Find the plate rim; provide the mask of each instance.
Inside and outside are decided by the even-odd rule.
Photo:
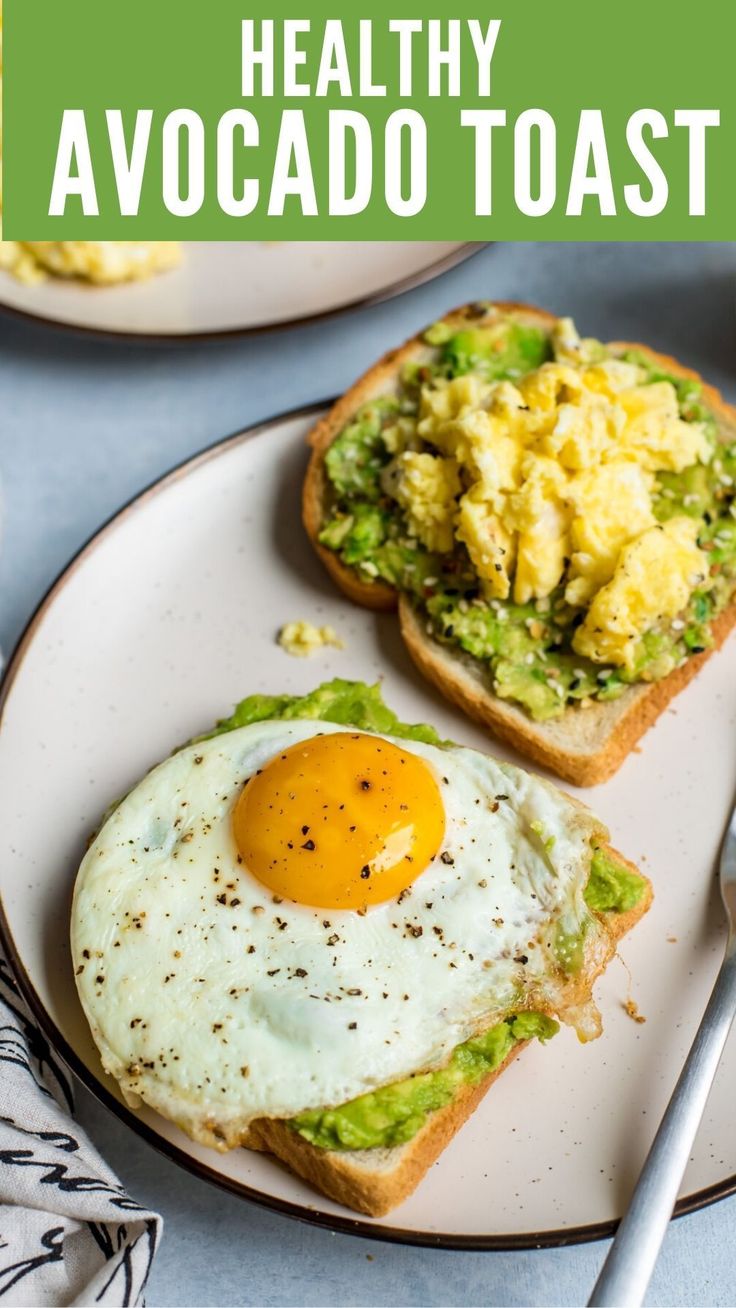
[[[331,1231],[388,1243],[462,1251],[518,1251],[539,1248],[560,1248],[601,1240],[614,1235],[620,1219],[563,1228],[496,1235],[462,1234],[373,1225],[368,1218],[340,1216],[273,1196],[217,1171],[163,1137],[115,1097],[74,1051],[47,1011],[31,979],[16,946],[0,892],[0,940],[18,987],[33,1017],[46,1039],[85,1088],[131,1130],[159,1153],[207,1183],[274,1213]],[[335,401],[329,399],[298,406],[252,424],[203,448],[182,460],[133,495],[86,539],[50,584],[24,626],[0,680],[0,733],[11,690],[43,617],[77,569],[110,532],[141,505],[213,459],[288,422],[318,416]],[[678,1200],[673,1217],[685,1216],[736,1193],[736,1173]]]
[[[478,254],[493,242],[461,242],[457,249],[428,264],[424,269],[397,279],[376,291],[331,308],[276,321],[248,326],[175,333],[143,331],[121,328],[107,328],[66,321],[7,303],[0,292],[0,311],[12,318],[54,329],[62,333],[111,341],[133,343],[138,342],[159,345],[184,345],[190,343],[246,338],[305,327],[389,301],[431,281]]]

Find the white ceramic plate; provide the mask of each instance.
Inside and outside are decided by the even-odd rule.
[[[360,243],[296,242],[184,242],[181,266],[143,282],[102,288],[53,278],[33,287],[22,284],[9,273],[0,272],[0,305],[54,324],[115,335],[174,338],[221,336],[288,326],[392,297],[445,271],[483,247],[479,244],[440,242],[364,242]]]
[[[705,667],[611,782],[584,796],[611,826],[618,846],[643,865],[655,881],[657,903],[623,947],[597,991],[606,1027],[602,1040],[584,1047],[566,1030],[547,1047],[532,1047],[508,1070],[409,1200],[385,1219],[357,1221],[267,1158],[241,1150],[222,1156],[197,1146],[153,1112],[130,1113],[103,1074],[75,994],[67,938],[70,891],[87,835],[106,806],[179,742],[206,728],[243,695],[256,691],[305,691],[327,677],[384,678],[386,699],[405,719],[434,721],[443,735],[487,749],[488,739],[418,679],[401,645],[393,615],[377,615],[349,606],[335,591],[303,538],[297,504],[312,412],[284,418],[223,443],[170,475],[117,516],[82,552],[53,589],[30,625],[6,677],[0,739],[0,874],[6,933],[25,992],[51,1040],[85,1082],[146,1138],[195,1172],[283,1212],[362,1234],[455,1247],[505,1247],[570,1242],[602,1235],[620,1215],[705,1004],[722,949],[722,925],[714,881],[715,858],[729,801],[736,788],[734,640]],[[736,1190],[736,1134],[733,1129],[736,1041],[732,1041],[716,1081],[683,1186],[683,1211]],[[273,642],[279,624],[298,617],[328,620],[348,645],[303,661],[290,658]],[[638,1026],[623,1011],[630,985],[635,999],[647,1021]]]

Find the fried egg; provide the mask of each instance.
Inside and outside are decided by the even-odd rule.
[[[375,735],[312,719],[257,723],[184,748],[148,774],[108,817],[83,859],[76,883],[72,915],[72,953],[79,994],[105,1067],[133,1104],[143,1100],[202,1142],[223,1149],[240,1144],[249,1122],[258,1117],[289,1118],[308,1109],[338,1105],[374,1088],[444,1063],[457,1045],[511,1012],[542,1007],[558,1012],[570,985],[555,955],[555,940],[587,923],[586,949],[600,949],[602,936],[583,901],[593,841],[607,834],[594,817],[543,780],[471,750]]]

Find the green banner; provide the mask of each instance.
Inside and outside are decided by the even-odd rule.
[[[446,3],[352,2],[341,18],[326,0],[219,0],[207,6],[179,0],[63,0],[4,0],[4,235],[16,239],[209,239],[710,240],[734,237],[736,201],[736,80],[733,74],[736,5],[629,0],[603,5],[579,1],[480,4],[475,0]]]

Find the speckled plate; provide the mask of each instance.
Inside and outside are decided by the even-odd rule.
[[[52,324],[117,336],[184,339],[237,335],[295,325],[390,298],[442,273],[484,247],[480,243],[422,242],[280,242],[183,242],[183,262],[173,270],[141,282],[101,288],[76,281],[51,278],[36,286],[25,286],[9,273],[0,271],[0,306]]]
[[[510,1067],[409,1200],[382,1221],[361,1220],[322,1198],[267,1157],[238,1150],[223,1156],[193,1144],[154,1112],[129,1112],[102,1071],[76,997],[67,941],[70,891],[86,837],[106,806],[179,742],[204,729],[243,695],[255,691],[305,691],[329,675],[384,679],[386,700],[405,718],[435,721],[442,734],[476,747],[494,746],[419,679],[401,645],[393,617],[352,608],[337,595],[304,540],[297,505],[313,411],[290,415],[221,443],[169,475],[126,508],[91,541],[53,587],[20,643],[3,684],[0,738],[0,876],[4,912],[3,935],[27,998],[50,1039],[80,1078],[135,1131],[193,1172],[272,1209],[324,1225],[380,1238],[457,1247],[525,1247],[590,1240],[609,1232],[624,1206],[703,1009],[721,955],[722,925],[714,878],[716,854],[727,809],[736,785],[734,639],[671,707],[613,780],[584,796],[610,825],[617,845],[643,866],[654,880],[657,900],[597,988],[606,1034],[585,1047],[566,1029],[547,1047],[531,1047]],[[736,1041],[732,1041],[716,1082],[684,1181],[680,1211],[696,1208],[736,1189],[736,1134],[733,1129]],[[308,660],[289,659],[273,642],[279,624],[298,616],[331,622],[346,641],[346,651],[326,650]],[[647,1022],[637,1025],[623,1009],[631,993]]]

